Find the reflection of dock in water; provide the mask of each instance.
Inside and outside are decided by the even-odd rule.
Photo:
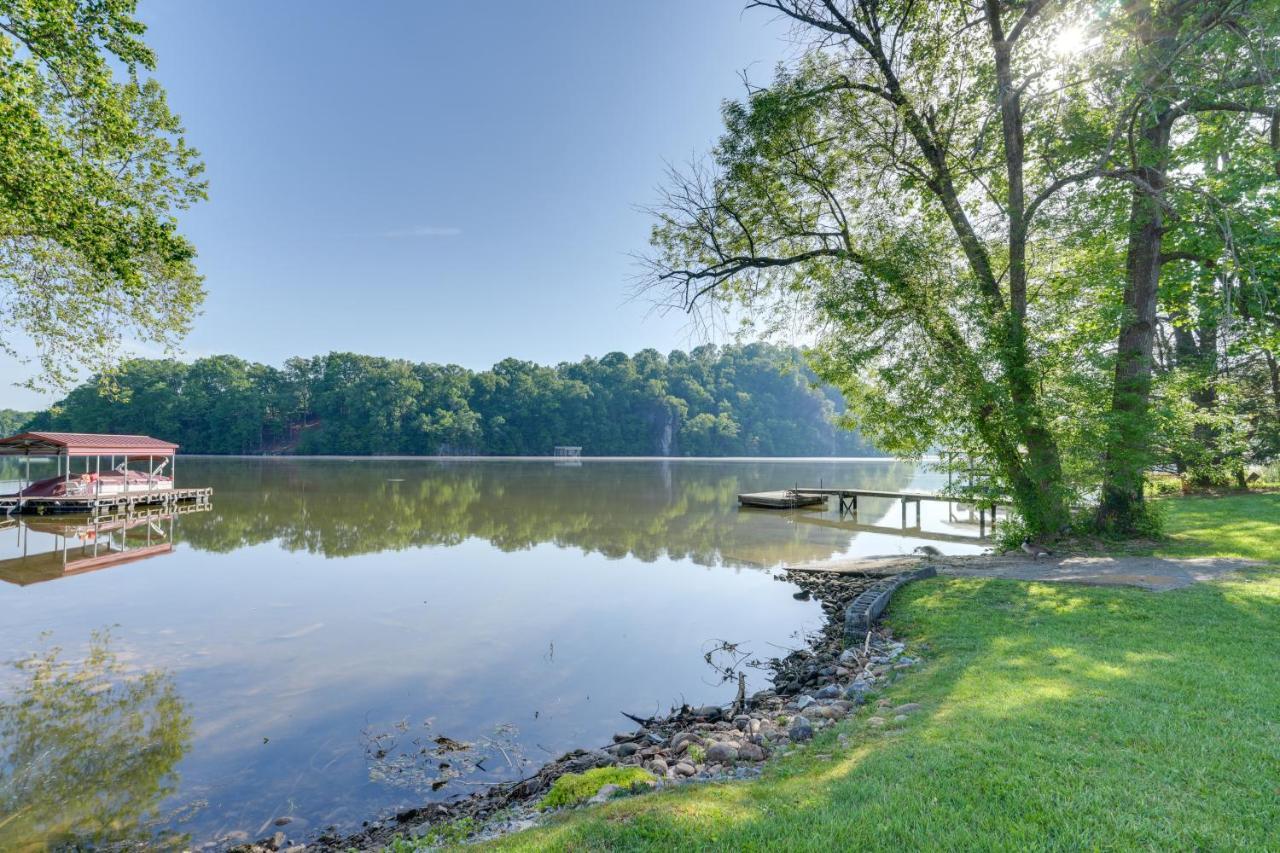
[[[971,544],[985,540],[985,535],[978,536],[928,531],[918,526],[914,527],[901,528],[861,523],[848,517],[837,520],[810,513],[798,513],[792,518],[796,522],[857,533],[895,534],[911,538],[948,543]]]
[[[0,531],[16,530],[23,556],[0,560],[0,581],[25,586],[111,567],[173,552],[174,519],[179,515],[211,510],[210,504],[202,503],[138,513],[74,517],[9,519]],[[50,537],[52,549],[29,554],[32,533]]]

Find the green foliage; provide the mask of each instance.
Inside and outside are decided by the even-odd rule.
[[[1015,512],[1010,512],[993,531],[996,542],[997,551],[1017,552],[1021,545],[1030,535],[1030,531],[1019,515]]]
[[[1179,476],[1168,474],[1155,474],[1147,479],[1147,491],[1149,496],[1153,497],[1178,495],[1183,493],[1185,488],[1184,481]]]
[[[692,744],[688,747],[687,754],[695,764],[701,764],[705,762],[706,754],[703,746],[696,744]]]
[[[288,361],[282,370],[227,356],[204,358],[189,364],[163,360],[130,360],[112,377],[118,392],[104,397],[97,383],[84,384],[34,422],[41,428],[91,432],[140,433],[166,437],[193,453],[408,454],[549,455],[556,445],[580,445],[586,455],[762,455],[875,455],[855,433],[839,430],[833,422],[844,406],[838,391],[813,387],[818,380],[794,349],[755,344],[659,353],[648,349],[632,357],[619,353],[549,367],[508,359],[479,374],[454,365],[421,364],[345,353]]]
[[[11,409],[0,409],[0,435],[6,436],[21,432],[36,415],[32,412],[23,412]]]
[[[65,386],[76,376],[78,366],[112,364],[125,338],[169,348],[185,333],[204,293],[194,265],[195,249],[177,230],[175,214],[206,196],[198,154],[186,144],[180,119],[169,108],[160,85],[142,75],[154,67],[154,56],[141,39],[144,27],[134,16],[135,0],[0,0],[0,294],[0,349],[13,354],[23,338],[35,346],[40,373],[31,382]]]
[[[1230,10],[1214,3],[1093,5],[992,2],[977,17],[964,5],[781,1],[763,4],[792,19],[811,49],[724,111],[724,133],[706,160],[674,173],[654,213],[648,279],[661,304],[744,313],[748,332],[805,329],[815,338],[814,368],[849,400],[848,418],[885,451],[911,456],[939,447],[979,454],[1036,538],[1057,536],[1068,527],[1071,505],[1101,496],[1099,523],[1134,532],[1143,525],[1142,479],[1153,465],[1173,464],[1206,482],[1239,476],[1244,461],[1265,460],[1280,450],[1280,371],[1277,367],[1277,224],[1274,46],[1280,19],[1275,0],[1245,0]],[[1074,32],[1075,56],[1056,50],[1059,37]]]
[[[606,785],[616,785],[622,788],[632,788],[642,785],[652,785],[655,777],[644,769],[637,767],[604,767],[588,770],[582,773],[567,773],[556,779],[551,788],[538,804],[540,809],[547,810],[574,805],[587,801]]]

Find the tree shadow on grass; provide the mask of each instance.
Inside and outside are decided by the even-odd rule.
[[[938,579],[905,587],[890,609],[889,620],[899,634],[924,651],[927,665],[888,690],[893,700],[922,702],[923,710],[904,723],[877,730],[866,723],[867,710],[837,730],[849,732],[849,749],[841,750],[834,731],[825,732],[802,754],[778,763],[760,783],[715,785],[623,801],[504,842],[515,847],[762,849],[1110,848],[1269,848],[1280,837],[1280,570],[1261,570],[1244,577],[1171,592],[975,579]]]

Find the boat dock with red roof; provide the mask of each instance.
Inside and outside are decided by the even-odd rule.
[[[6,514],[23,513],[78,512],[82,513],[127,512],[142,506],[168,506],[189,502],[207,503],[213,493],[209,487],[177,488],[175,481],[177,444],[142,435],[127,435],[32,431],[0,439],[0,456],[23,457],[27,463],[17,493],[0,496],[0,510]],[[58,463],[56,476],[36,481],[30,479],[31,458],[53,458]],[[137,469],[145,461],[145,470]]]

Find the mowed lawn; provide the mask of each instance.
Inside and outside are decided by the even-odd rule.
[[[887,620],[927,661],[886,692],[895,702],[920,701],[924,708],[905,723],[878,730],[866,725],[871,709],[821,734],[812,745],[771,765],[764,779],[754,783],[693,786],[569,813],[543,827],[501,839],[496,846],[525,849],[1048,849],[1280,849],[1280,494],[1169,500],[1168,541],[1155,550],[1171,556],[1230,555],[1269,561],[1278,565],[1247,571],[1242,577],[1172,592],[974,579],[937,579],[910,585],[893,601]]]

